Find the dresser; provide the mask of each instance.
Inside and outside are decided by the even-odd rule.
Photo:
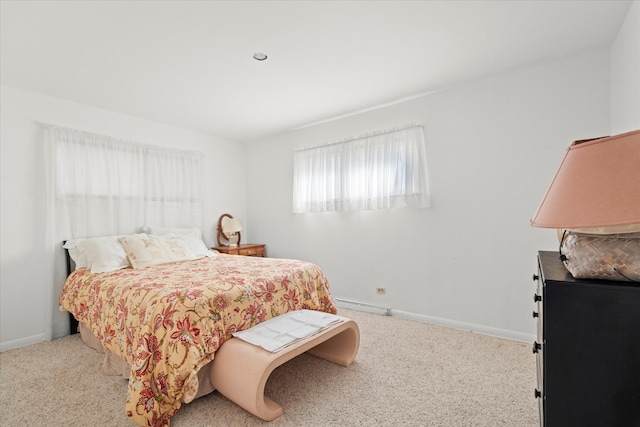
[[[252,256],[265,257],[266,255],[265,244],[241,244],[234,247],[226,246],[217,246],[212,249],[222,253],[230,254],[235,255]]]
[[[621,427],[640,426],[640,283],[582,279],[574,279],[559,259],[558,252],[540,251],[538,255],[538,273],[533,276],[537,288],[533,298],[535,305],[533,316],[537,323],[537,335],[533,348],[537,364],[537,385],[535,395],[539,402],[541,425],[548,427],[592,426]]]

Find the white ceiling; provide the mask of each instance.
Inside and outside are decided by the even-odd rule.
[[[0,75],[2,84],[122,113],[197,130],[238,141],[255,140],[284,131],[406,99],[474,79],[483,78],[541,62],[552,61],[612,44],[632,2],[608,0],[530,1],[92,1],[0,1]],[[252,58],[255,52],[265,52],[269,58],[261,63]]]

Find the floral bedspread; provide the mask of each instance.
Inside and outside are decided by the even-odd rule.
[[[105,273],[91,274],[88,269],[78,269],[68,277],[60,296],[60,304],[93,332],[106,348],[126,360],[132,367],[128,388],[126,407],[127,415],[140,426],[168,426],[171,417],[179,408],[191,380],[196,380],[199,369],[212,360],[218,347],[235,332],[249,328],[268,319],[293,310],[309,309],[333,313],[337,311],[330,294],[330,287],[322,270],[315,264],[294,260],[249,257],[221,254],[217,256],[192,261]]]

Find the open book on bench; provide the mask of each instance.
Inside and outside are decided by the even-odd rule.
[[[298,341],[316,334],[332,325],[341,321],[340,317],[327,313],[311,310],[304,309],[286,313],[282,315],[268,320],[248,329],[234,333],[233,336],[269,351],[273,352],[277,352],[290,345]]]

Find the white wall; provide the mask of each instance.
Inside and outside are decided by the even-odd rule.
[[[445,90],[429,96],[273,137],[247,145],[247,215],[254,241],[267,244],[269,256],[307,259],[320,265],[328,276],[336,297],[391,308],[394,314],[522,340],[532,340],[535,328],[532,318],[534,285],[530,277],[536,270],[537,250],[557,250],[556,231],[531,228],[529,223],[567,148],[574,140],[610,134],[610,73],[609,50],[601,50],[584,55]],[[293,149],[411,122],[424,125],[433,207],[424,210],[404,209],[373,212],[305,214],[291,214]],[[386,295],[376,295],[376,288],[386,288]]]
[[[0,351],[68,334],[66,314],[57,310],[57,295],[61,286],[59,275],[65,268],[58,262],[54,272],[45,267],[54,255],[47,252],[44,238],[46,219],[44,159],[37,121],[71,127],[152,144],[202,151],[205,157],[204,198],[203,238],[209,246],[215,243],[215,227],[220,213],[231,212],[245,222],[244,146],[209,135],[81,105],[8,87],[2,86],[0,91],[1,205],[0,334]]]
[[[611,83],[612,93],[612,129],[611,134],[617,134],[640,129],[640,1],[634,1],[630,9],[624,23],[612,48],[612,79]]]
[[[525,340],[532,339],[534,326],[531,318],[535,254],[538,249],[557,250],[554,231],[530,228],[528,222],[571,140],[635,130],[640,127],[639,32],[640,5],[635,1],[612,48],[457,87],[419,99],[249,144],[246,154],[243,146],[208,135],[0,86],[1,227],[0,232],[0,352],[66,333],[66,316],[58,312],[52,272],[42,267],[51,256],[44,246],[45,209],[44,160],[39,142],[37,120],[150,143],[202,150],[205,154],[207,192],[203,211],[211,214],[202,223],[206,243],[213,244],[215,223],[220,213],[230,212],[239,217],[251,234],[243,232],[243,242],[266,242],[269,256],[302,258],[316,262],[326,271],[337,297],[392,307],[394,314]],[[433,205],[430,209],[333,214],[291,215],[292,149],[409,122],[422,123],[426,131]],[[374,294],[377,287],[388,288],[385,296]]]

